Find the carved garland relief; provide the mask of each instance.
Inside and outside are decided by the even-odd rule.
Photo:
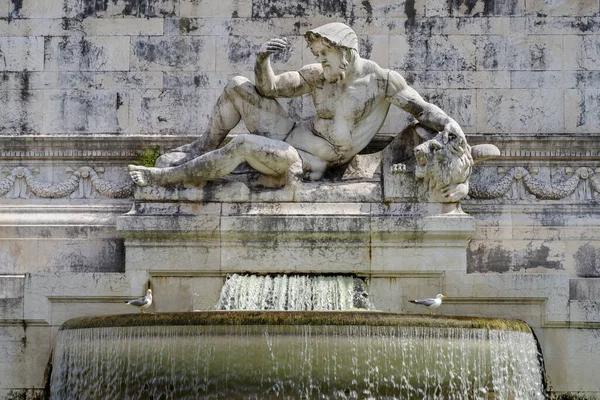
[[[22,166],[9,169],[3,167],[2,172],[8,176],[0,181],[0,195],[9,198],[30,198],[30,193],[41,198],[63,198],[68,197],[80,199],[94,198],[99,194],[105,197],[114,198],[130,198],[133,194],[133,183],[129,181],[124,183],[114,183],[99,177],[105,170],[101,168],[94,168],[86,166],[77,169],[67,168],[66,172],[72,175],[68,179],[54,184],[37,179],[34,175],[40,173],[36,167],[32,169]]]

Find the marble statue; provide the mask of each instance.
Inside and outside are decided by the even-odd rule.
[[[380,67],[377,63],[360,57],[358,51],[358,38],[354,31],[344,23],[330,23],[308,31],[304,36],[318,63],[307,65],[298,70],[275,74],[270,63],[271,55],[284,50],[289,45],[286,39],[274,38],[263,44],[257,53],[255,67],[255,85],[243,77],[235,77],[229,82],[215,105],[206,131],[195,141],[166,153],[157,160],[155,167],[129,166],[130,175],[136,184],[142,186],[154,185],[161,186],[190,183],[197,184],[223,177],[245,162],[261,173],[279,179],[280,185],[291,179],[319,180],[328,168],[346,164],[370,143],[383,124],[391,104],[408,112],[423,125],[436,132],[448,149],[454,149],[456,140],[463,141],[466,147],[465,135],[458,123],[436,106],[424,100],[398,72]],[[276,99],[311,94],[317,115],[311,120],[296,123],[290,118]],[[440,201],[452,202],[464,196],[464,187],[450,179],[448,188],[438,191],[441,196]],[[223,145],[226,136],[242,119],[250,133],[238,135]],[[431,144],[424,144],[423,159],[431,155]],[[462,177],[470,173],[470,166],[458,174]],[[456,149],[469,148],[459,145]]]

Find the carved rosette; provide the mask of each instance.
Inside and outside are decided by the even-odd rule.
[[[470,183],[469,196],[473,199],[491,199],[504,198],[522,200],[527,196],[542,200],[560,200],[575,194],[582,200],[591,199],[596,193],[600,193],[600,178],[594,176],[600,172],[600,168],[579,167],[577,168],[567,167],[564,171],[568,178],[558,182],[554,182],[549,179],[542,179],[535,177],[540,172],[538,168],[527,169],[523,167],[513,167],[507,170],[501,166],[498,170],[498,174],[503,176],[496,181],[490,182],[486,179]]]
[[[68,179],[57,183],[44,182],[34,176],[40,172],[36,167],[32,169],[22,166],[10,169],[6,168],[2,170],[7,176],[0,181],[0,196],[6,196],[10,198],[30,198],[30,193],[41,198],[94,198],[98,193],[103,196],[111,198],[127,198],[132,196],[134,187],[133,182],[119,183],[114,183],[99,177],[105,170],[101,168],[94,168],[86,166],[77,169],[67,168],[66,172],[72,175]]]

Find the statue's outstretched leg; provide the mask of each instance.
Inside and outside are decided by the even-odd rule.
[[[191,143],[181,146],[162,156],[157,160],[156,167],[163,167],[181,165],[204,153],[217,149],[223,142],[228,134],[242,119],[250,133],[267,137],[272,139],[283,140],[294,126],[294,122],[289,117],[281,105],[274,99],[264,97],[260,95],[253,84],[246,77],[236,76],[231,79],[218,99],[213,109],[207,129],[198,139]]]
[[[293,165],[300,166],[302,162],[295,148],[280,140],[275,140],[256,135],[243,134],[236,137],[226,145],[219,149],[204,154],[184,164],[175,167],[153,168],[131,165],[129,167],[130,174],[135,183],[141,186],[157,185],[162,186],[189,183],[199,183],[220,178],[232,172],[239,164],[246,162],[258,171],[269,176],[282,176]],[[298,169],[301,174],[301,168]]]

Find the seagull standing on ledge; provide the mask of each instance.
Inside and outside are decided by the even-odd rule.
[[[442,299],[447,298],[447,297],[442,294],[437,294],[435,298],[422,299],[418,300],[408,300],[412,303],[417,304],[424,306],[428,308],[430,314],[432,314],[432,309],[438,308],[442,303]]]
[[[125,302],[126,304],[135,306],[141,309],[141,313],[144,313],[144,309],[149,307],[152,303],[152,290],[148,288],[146,296],[134,300],[126,301]]]

